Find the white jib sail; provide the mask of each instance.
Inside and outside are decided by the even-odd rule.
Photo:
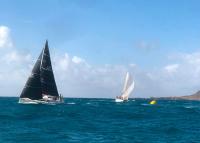
[[[123,101],[124,100],[128,100],[129,95],[130,95],[134,88],[134,84],[135,85],[133,80],[131,81],[130,82],[131,78],[129,75],[129,74],[128,72],[126,77],[124,89],[122,96]],[[130,83],[129,85],[127,84]]]
[[[127,89],[129,87],[127,87],[129,79],[129,73],[127,72],[124,84],[124,89],[123,87],[122,93],[124,93]]]

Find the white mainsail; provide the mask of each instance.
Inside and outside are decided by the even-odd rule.
[[[134,84],[135,85],[133,80],[129,73],[127,72],[125,80],[124,87],[122,91],[122,95],[121,96],[123,100],[128,100],[129,95],[130,95],[134,88]]]
[[[123,87],[122,93],[124,93],[127,89],[128,82],[129,78],[129,73],[127,72],[124,84],[124,89]]]

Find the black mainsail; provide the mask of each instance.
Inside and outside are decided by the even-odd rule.
[[[40,69],[41,73],[40,72],[41,77],[41,81],[42,93],[47,95],[54,96],[58,97],[59,95],[58,93],[56,84],[54,76],[52,67],[51,63],[49,50],[48,46],[48,42],[46,42],[45,47],[43,51],[43,55],[42,57]]]
[[[51,63],[50,55],[48,45],[48,41],[46,41],[45,46],[37,60],[29,77],[22,92],[20,96],[20,98],[28,98],[32,100],[39,100],[43,99],[43,95],[53,96],[55,97],[59,97],[55,80]]]

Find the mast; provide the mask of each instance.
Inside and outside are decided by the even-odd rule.
[[[36,62],[32,70],[31,74],[28,79],[24,87],[20,96],[20,98],[28,98],[33,100],[37,100],[42,99],[42,91],[41,87],[40,74],[40,67],[41,65],[42,51]]]
[[[42,94],[51,95],[49,96],[54,96],[58,97],[59,95],[58,93],[56,84],[54,76],[52,67],[51,62],[49,50],[48,43],[48,41],[46,41],[45,46],[43,50],[43,53],[41,58],[42,58],[41,62],[40,71],[42,92]]]

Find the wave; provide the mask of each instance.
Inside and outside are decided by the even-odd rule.
[[[196,106],[191,106],[193,105],[189,106],[190,105],[186,106],[182,106],[185,108],[190,109],[199,108]]]
[[[150,106],[150,104],[144,103],[140,104],[143,106]]]
[[[104,101],[100,101],[91,99],[66,99],[64,104],[58,104],[55,106],[48,106],[41,104],[37,106],[30,106],[17,104],[18,98],[9,98],[1,99],[0,97],[0,132],[0,142],[8,142],[12,143],[19,142],[48,142],[49,139],[55,142],[78,142],[82,143],[89,142],[99,142],[103,143],[107,142],[111,143],[118,142],[125,142],[129,143],[136,142],[148,143],[161,142],[199,142],[200,124],[199,120],[200,114],[200,102],[182,101],[176,101],[160,100],[158,104],[154,105],[149,104],[150,100],[136,99],[135,103],[131,98],[130,101],[119,104],[112,103],[115,101],[109,99]],[[122,133],[127,133],[122,137]]]
[[[77,103],[74,102],[67,102],[69,103],[65,103],[68,104],[73,105]]]

